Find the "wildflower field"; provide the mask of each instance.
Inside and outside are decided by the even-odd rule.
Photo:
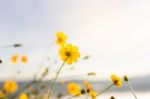
[[[0,0],[0,99],[150,99],[150,27],[150,0]]]
[[[82,97],[88,99],[95,99],[99,96],[105,93],[114,86],[114,87],[121,88],[125,84],[127,84],[129,89],[136,99],[137,99],[136,95],[130,82],[130,80],[127,75],[124,75],[124,77],[119,77],[118,75],[114,74],[110,75],[110,85],[104,86],[107,88],[103,89],[95,90],[92,84],[87,80],[84,80],[81,85],[77,82],[73,81],[65,81],[65,79],[59,77],[61,72],[63,72],[63,67],[66,66],[70,66],[75,63],[80,62],[80,58],[82,54],[79,48],[73,44],[71,44],[67,41],[69,37],[65,34],[62,32],[57,32],[56,35],[55,44],[47,48],[49,49],[45,52],[40,64],[38,72],[34,75],[34,79],[30,82],[22,86],[19,85],[17,81],[13,79],[7,80],[4,82],[2,88],[1,86],[0,95],[0,99],[51,99],[56,98],[60,99],[65,97],[66,99],[77,98]],[[57,51],[59,55],[58,57],[62,60],[62,64],[60,64],[54,78],[50,78],[47,83],[43,84],[43,79],[47,76],[50,71],[49,72],[49,67],[46,67],[39,78],[37,78],[37,75],[39,75],[39,71],[43,66],[43,58],[49,57],[47,55],[47,54],[54,45],[56,45],[59,47],[59,50]],[[25,55],[21,55],[18,53],[10,57],[12,64],[16,65],[21,63],[22,64],[28,64],[28,60],[31,60]],[[65,93],[64,91],[59,93],[55,93],[55,88],[58,84],[56,85],[57,82],[60,82],[60,86],[65,87],[67,87],[64,89],[67,89]],[[13,45],[0,47],[2,48],[0,49],[12,47],[17,49],[19,47],[23,47],[23,45],[21,44],[15,44]],[[94,76],[97,74],[94,72],[90,72],[85,75],[89,76]],[[115,99],[115,96],[108,96],[108,98],[113,99]],[[84,60],[86,60],[91,56],[84,56]],[[19,74],[21,71],[18,71],[18,67],[15,73]],[[1,60],[1,64],[3,64],[3,60]],[[59,90],[59,89],[60,88],[56,89]]]

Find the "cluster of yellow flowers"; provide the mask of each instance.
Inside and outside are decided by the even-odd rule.
[[[28,60],[27,56],[23,55],[23,56],[18,55],[20,54],[16,54],[12,56],[12,63],[16,64],[17,63],[18,63],[20,59],[22,61],[20,62],[27,63],[28,61]]]
[[[84,82],[86,87],[86,91],[83,87],[83,89],[81,89],[80,85],[74,82],[72,82],[68,84],[68,90],[69,94],[77,96],[79,96],[87,93],[91,95],[90,96],[93,98],[91,99],[96,99],[96,95],[98,94],[94,91],[95,90],[91,88],[93,86],[87,81],[85,82]],[[89,88],[90,85],[90,89]]]
[[[58,43],[61,47],[59,52],[59,56],[60,55],[62,60],[65,61],[66,61],[66,63],[70,65],[71,64],[74,62],[77,62],[77,60],[80,56],[80,54],[77,46],[73,46],[72,44],[69,44],[65,41],[67,41],[67,36],[62,32],[58,32],[57,35],[57,41],[56,39],[57,45]]]
[[[61,58],[63,62],[64,61],[60,68],[59,69],[57,75],[56,73],[56,77],[55,77],[53,82],[51,86],[50,92],[48,94],[48,99],[50,97],[54,87],[56,81],[62,68],[66,62],[69,66],[70,65],[74,62],[77,62],[79,57],[80,57],[80,54],[77,46],[73,46],[72,44],[69,44],[65,41],[67,40],[67,36],[62,32],[57,32],[56,37],[57,35],[57,38],[56,43],[60,45],[61,49],[60,47],[59,54]]]
[[[114,85],[118,87],[122,87],[123,86],[123,82],[121,78],[114,74],[111,75],[112,85],[105,89],[104,91],[97,93],[93,88],[92,84],[88,81],[84,81],[84,84],[86,88],[85,87],[86,91],[83,93],[82,94],[82,90],[80,86],[80,85],[74,82],[69,83],[68,86],[68,92],[72,95],[78,96],[83,94],[88,93],[91,97],[92,99],[96,99],[97,96],[101,94],[105,91],[109,89],[108,88],[111,88],[113,84]]]
[[[38,99],[50,99],[52,96],[52,92],[56,81],[62,68],[66,62],[69,66],[70,65],[74,62],[77,62],[80,55],[78,47],[71,44],[67,43],[67,39],[68,37],[62,32],[57,32],[56,37],[56,44],[60,45],[60,48],[59,53],[60,57],[63,62],[63,63],[60,67],[57,73],[55,78],[51,80],[53,80],[50,91],[47,92],[49,93],[45,93],[40,97],[45,97],[43,98],[39,98],[38,96]],[[67,87],[68,89],[68,93],[73,96],[69,98],[66,99],[70,99],[73,97],[81,96],[86,95],[87,95],[87,98],[88,99],[88,97],[91,97],[91,99],[95,99],[100,95],[109,89],[113,86],[117,86],[119,88],[123,86],[123,79],[118,76],[114,74],[112,74],[110,78],[111,78],[111,82],[112,84],[105,89],[100,91],[101,92],[96,92],[91,83],[88,81],[87,80],[83,82],[83,86],[82,86],[75,82],[70,82]],[[21,99],[29,99],[32,93],[29,93],[23,90],[20,92],[18,83],[14,80],[7,80],[6,82],[5,80],[3,87],[0,91],[0,99],[9,99],[9,95],[11,94],[11,95],[15,93],[19,92],[19,94],[14,94],[15,98],[11,98],[14,99],[18,98]],[[25,87],[26,89],[31,91],[32,90],[34,94],[35,93],[38,94],[39,89],[36,89],[33,91],[32,89],[34,89],[32,86],[33,83],[37,83],[38,86],[39,84],[45,76],[49,73],[49,69],[47,67],[39,80],[36,80],[32,82],[31,81],[30,88]],[[12,63],[16,64],[17,63],[19,62],[26,63],[28,62],[28,60],[27,56],[23,55],[16,54],[14,55],[13,55],[11,59],[12,59]],[[126,76],[124,76],[124,81],[128,82],[129,85],[129,78]],[[93,75],[97,75],[93,72],[91,72],[87,74],[88,76]],[[64,80],[61,80],[61,84],[64,85],[66,85],[65,84]],[[47,84],[45,88],[43,85],[42,90],[47,87],[49,86]],[[113,96],[111,96],[110,99],[115,99],[115,97]],[[134,95],[136,98],[136,96],[133,91],[133,88],[131,88]],[[37,96],[36,98],[33,99],[37,99]],[[131,85],[128,86],[131,87]],[[61,97],[61,95],[58,96]],[[15,45],[18,46],[20,45]],[[87,56],[86,58],[88,58]]]
[[[19,88],[19,86],[17,82],[13,80],[8,80],[4,82],[3,88],[4,89],[0,90],[0,99],[5,99],[9,98],[7,97],[9,94],[13,94],[13,93],[17,92],[17,91]],[[19,99],[28,99],[28,98],[27,94],[23,93],[24,94],[20,94]]]

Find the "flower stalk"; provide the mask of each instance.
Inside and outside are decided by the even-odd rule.
[[[98,96],[103,93],[107,91],[109,89],[115,84],[113,83],[106,88],[100,92],[99,93],[98,92],[96,96]]]
[[[89,97],[89,93],[87,93],[86,99],[90,98]]]
[[[131,91],[135,98],[136,99],[138,99],[137,96],[136,96],[132,86],[130,82],[127,82],[128,85]]]
[[[136,99],[137,99],[137,96],[136,96],[132,86],[128,77],[129,76],[124,75],[124,81],[128,83],[127,84],[130,89],[132,93],[135,98]]]
[[[55,83],[59,75],[61,70],[65,64],[68,58],[62,63],[62,64],[59,69],[57,74],[56,75],[56,76],[53,82],[49,93],[48,94],[48,99],[49,99],[49,98],[52,93],[53,89],[55,85]]]

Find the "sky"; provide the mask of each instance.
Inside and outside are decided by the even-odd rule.
[[[41,59],[46,49],[55,42],[55,35],[57,31],[62,31],[68,35],[68,42],[78,46],[81,53],[81,58],[85,55],[89,55],[92,57],[88,60],[84,61],[80,59],[78,63],[76,63],[71,66],[76,68],[72,71],[67,71],[72,67],[66,65],[62,72],[63,77],[64,76],[82,74],[93,71],[97,73],[96,79],[106,79],[113,73],[121,75],[127,74],[131,76],[131,77],[148,75],[150,71],[150,44],[149,46],[150,38],[150,28],[149,30],[150,22],[150,0],[0,0],[0,45],[2,46],[17,43],[22,43],[24,46],[21,48],[15,49],[11,48],[5,49],[0,49],[0,58],[4,60],[4,63],[0,65],[0,79],[7,79],[11,78],[20,79],[30,79],[34,74],[37,70]],[[15,65],[11,64],[10,59],[12,55],[18,53],[21,55],[27,55],[29,59],[29,64],[21,64]],[[49,54],[52,60],[58,56],[52,52],[57,53],[58,49],[54,44]],[[14,74],[15,70],[18,66],[22,71],[21,75]],[[51,64],[53,69],[52,70],[56,69],[61,63],[61,60],[56,66]],[[50,74],[49,78],[54,74]],[[46,63],[46,65],[50,63]]]

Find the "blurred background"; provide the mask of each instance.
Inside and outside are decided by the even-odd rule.
[[[111,73],[117,74],[121,76],[125,74],[129,76],[136,92],[139,98],[149,99],[150,95],[150,85],[149,87],[150,79],[150,36],[150,1],[148,0],[0,0],[0,46],[10,45],[16,43],[20,43],[24,45],[23,47],[17,49],[11,48],[4,49],[0,49],[0,59],[3,60],[3,64],[0,64],[0,80],[2,81],[8,79],[15,79],[19,81],[27,81],[33,79],[33,75],[37,72],[41,59],[48,46],[52,46],[55,41],[55,35],[57,31],[62,31],[68,35],[68,42],[72,43],[78,46],[81,53],[81,57],[88,55],[91,57],[87,60],[83,61],[82,60],[77,63],[71,66],[65,66],[61,74],[62,77],[67,76],[72,76],[76,75],[85,74],[88,72],[95,72],[97,75],[94,77],[89,77],[81,76],[74,79],[75,80],[82,81],[82,79],[86,79],[90,80],[94,83],[100,82],[109,82]],[[17,53],[27,55],[29,60],[28,64],[18,64],[21,71],[20,75],[15,74],[16,65],[11,64],[11,56]],[[54,46],[48,54],[51,62],[50,64],[45,62],[41,70],[50,65],[53,72],[61,62],[57,54],[57,47]],[[123,90],[124,94],[119,94],[114,88],[111,92],[116,94],[116,97],[123,99],[134,99],[133,95],[128,93],[128,89]],[[45,80],[49,79],[54,74],[49,74]],[[56,63],[55,59],[59,60]],[[57,65],[53,64],[57,63]]]

